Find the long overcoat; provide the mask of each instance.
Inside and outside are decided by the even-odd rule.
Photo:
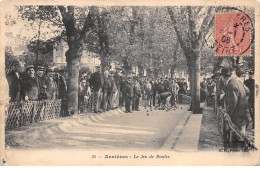
[[[234,79],[235,78],[231,78],[228,83],[226,87],[225,96],[225,105],[227,113],[229,114],[233,123],[239,127],[246,125],[251,119],[250,114],[248,108],[248,103],[245,90],[243,85],[242,82],[239,81]]]

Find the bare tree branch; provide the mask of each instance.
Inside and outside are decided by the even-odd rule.
[[[200,8],[199,6],[196,12],[195,12],[194,16],[197,16],[203,7],[204,6],[200,6]]]
[[[80,40],[83,40],[87,38],[91,31],[90,32],[91,28],[95,27],[94,26],[94,22],[96,21],[96,16],[95,14],[97,11],[98,10],[97,7],[90,7],[90,10],[85,20],[84,25],[81,32]]]
[[[178,38],[178,40],[183,48],[186,48],[183,41],[181,37],[180,31],[178,29],[176,25],[177,25],[177,22],[176,22],[173,10],[169,7],[167,7],[168,11],[169,14],[174,27],[176,33]]]
[[[48,17],[46,17],[46,19],[54,24],[54,25],[59,26],[64,26],[64,24],[56,22],[52,19]]]
[[[58,6],[59,9],[62,16],[62,20],[65,24],[67,21],[66,12],[66,8],[63,6]]]
[[[193,20],[192,19],[192,13],[191,6],[189,6],[187,7],[188,13],[188,17],[189,29],[191,36],[191,41],[196,41],[196,37],[195,24]]]
[[[212,12],[212,8],[214,7],[209,7],[207,11],[206,17],[204,18],[201,26],[199,32],[198,39],[199,41],[203,39],[204,37],[205,39],[205,34],[206,28],[209,23],[209,20],[213,18],[211,17],[213,17],[211,13]]]

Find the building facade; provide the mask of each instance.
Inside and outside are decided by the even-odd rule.
[[[66,58],[65,54],[66,52],[69,48],[66,42],[64,41],[59,42],[55,43],[53,50],[53,61],[56,66],[60,68],[64,67],[68,64],[66,62]],[[83,51],[80,63],[80,67],[87,67],[93,72],[95,71],[95,67],[96,65],[100,65],[100,60],[96,54],[88,51],[87,50],[83,50]]]
[[[16,37],[12,32],[7,32],[6,34],[5,32],[6,44],[6,49],[8,52],[12,52],[14,56],[19,56],[24,54],[28,52],[28,46],[29,42],[28,38],[24,36],[22,38],[19,33],[18,35],[17,33]]]

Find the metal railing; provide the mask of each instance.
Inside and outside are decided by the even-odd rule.
[[[217,102],[217,98],[214,98],[214,102],[213,106],[214,110],[217,115],[217,122],[218,130],[220,133],[223,139],[224,143],[224,147],[228,147],[232,145],[234,137],[233,136],[235,135],[241,140],[244,142],[247,150],[257,150],[255,146],[253,145],[254,141],[254,133],[247,132],[246,135],[242,135],[235,124],[232,121],[229,115],[227,114],[225,109],[218,106]],[[253,138],[252,136],[253,134]]]

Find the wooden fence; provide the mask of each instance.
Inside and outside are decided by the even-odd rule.
[[[10,102],[6,107],[5,125],[6,129],[10,129],[19,127],[21,126],[30,124],[36,122],[48,120],[57,118],[61,116],[61,100],[53,100],[55,101],[49,100],[44,100],[42,101],[38,101],[18,102]]]

